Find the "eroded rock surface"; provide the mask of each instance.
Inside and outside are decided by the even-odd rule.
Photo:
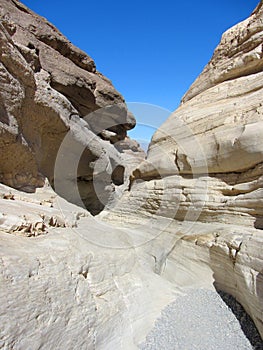
[[[199,284],[201,281],[214,284],[237,298],[252,317],[263,336],[262,317],[263,312],[262,285],[263,257],[262,253],[263,197],[263,74],[263,6],[261,1],[257,8],[249,18],[230,29],[225,33],[211,60],[186,94],[180,106],[153,136],[146,160],[139,165],[131,177],[130,191],[126,193],[105,219],[114,222],[120,221],[125,225],[137,225],[137,229],[151,226],[156,236],[163,237],[159,246],[149,250],[149,255],[154,255],[158,273],[175,283],[183,285]],[[161,233],[167,231],[167,226],[174,231],[175,238],[172,242]],[[166,238],[170,242],[164,253]],[[162,217],[163,225],[159,224]]]
[[[54,169],[57,156],[69,152],[79,160],[77,175],[81,198],[92,213],[96,214],[110,201],[114,199],[115,184],[110,177],[117,164],[125,168],[125,162],[112,144],[125,138],[127,131],[135,126],[135,120],[132,114],[128,112],[122,96],[115,90],[110,81],[97,71],[94,61],[85,53],[74,46],[52,25],[43,18],[35,14],[18,1],[2,0],[1,7],[0,39],[1,43],[0,56],[0,105],[1,159],[0,178],[1,182],[18,189],[31,192],[44,184],[44,177],[48,177],[50,183],[54,184]],[[112,134],[107,142],[101,142],[101,136],[108,133]],[[60,193],[72,201],[76,200],[68,193],[63,193],[64,189],[60,188]],[[63,180],[68,181],[67,187],[72,183],[72,176],[68,173],[68,178]],[[68,135],[67,144],[60,148],[66,135]],[[98,186],[94,190],[93,179],[94,173]],[[100,194],[103,198],[99,200]]]
[[[262,195],[263,167],[263,145],[262,141],[263,129],[263,71],[259,68],[250,70],[245,57],[250,56],[251,67],[261,67],[263,60],[262,55],[254,55],[254,50],[262,52],[263,27],[262,20],[263,7],[261,3],[249,19],[226,31],[210,62],[185,96],[182,104],[168,119],[154,135],[149,148],[147,159],[138,166],[131,179],[132,185],[132,192],[125,197],[136,197],[136,191],[142,193],[143,189],[149,193],[144,195],[150,200],[152,191],[157,202],[156,190],[159,190],[159,202],[162,200],[161,215],[170,217],[174,211],[174,218],[183,221],[191,206],[200,213],[198,220],[202,222],[211,222],[237,223],[258,228],[263,228],[263,204],[261,199]],[[228,63],[226,76],[225,67],[228,55],[233,59]],[[213,79],[208,86],[203,86],[208,82],[207,73]],[[215,77],[215,71],[222,77],[218,81]],[[151,207],[144,203],[145,210],[149,211]],[[238,67],[232,62],[239,61]],[[197,92],[192,97],[192,90]],[[171,195],[163,195],[165,191]],[[198,86],[199,90],[194,89]]]
[[[92,59],[71,44],[51,25],[15,0],[3,0],[1,5],[0,70],[1,176],[0,203],[0,348],[7,349],[137,349],[151,329],[161,310],[190,288],[220,289],[234,296],[251,316],[262,336],[263,289],[262,234],[262,68],[262,58],[258,46],[262,44],[262,2],[250,18],[227,32],[209,64],[185,97],[181,106],[154,135],[147,159],[141,163],[144,156],[136,143],[126,138],[126,130],[134,125],[134,118],[127,111],[122,97],[115,91],[110,82],[97,71]],[[86,200],[91,211],[101,211],[100,202],[108,208],[95,218],[86,210],[65,200],[52,190],[45,180],[45,175],[67,199],[78,204],[80,199]],[[128,180],[127,164],[132,168],[137,161],[138,165]],[[98,179],[95,184],[100,201],[94,201],[94,177]],[[129,180],[130,185],[124,193],[120,186]],[[60,146],[61,156],[66,155],[67,163],[62,157],[56,158]]]
[[[138,233],[117,228],[94,219],[87,211],[60,198],[50,187],[38,188],[35,194],[23,193],[1,184],[0,189],[0,322],[0,349],[74,349],[135,349],[150,330],[161,309],[171,302],[179,292],[171,284],[152,272],[150,265],[144,263],[133,244],[133,238]]]

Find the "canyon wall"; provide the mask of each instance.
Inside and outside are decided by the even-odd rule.
[[[242,304],[254,321],[262,337],[263,287],[262,234],[263,222],[262,180],[263,154],[262,67],[263,9],[262,2],[248,19],[227,31],[209,63],[184,97],[181,105],[153,136],[146,160],[138,144],[126,137],[126,132],[135,125],[134,117],[128,112],[123,99],[108,80],[98,72],[92,59],[74,46],[52,25],[15,0],[2,0],[0,12],[0,129],[1,133],[0,204],[0,349],[137,349],[163,308],[189,288],[216,288],[230,293]],[[95,219],[90,213],[97,214],[106,207]],[[82,207],[82,199],[89,211]]]
[[[162,202],[161,215],[170,217],[173,213],[176,220],[183,221],[192,206],[199,212],[198,222],[210,222],[239,223],[245,226],[252,226],[263,229],[262,176],[263,145],[262,141],[263,129],[263,93],[262,89],[263,73],[262,40],[263,33],[262,16],[263,9],[261,3],[254,14],[248,19],[227,31],[224,35],[211,60],[183,98],[181,105],[168,119],[153,136],[148,152],[147,159],[139,165],[131,178],[132,190],[126,196],[134,196],[137,189],[140,193],[144,185],[148,192],[147,198],[152,196],[149,189],[162,187],[163,182],[169,189],[170,197],[161,198],[162,193],[159,198]],[[206,195],[202,198],[197,198],[201,190]],[[142,209],[151,210],[146,202]]]
[[[157,271],[169,280],[181,284],[197,284],[207,280],[208,284],[213,280],[216,287],[233,294],[252,316],[263,335],[262,320],[262,279],[263,263],[262,259],[263,199],[263,68],[263,6],[261,2],[249,18],[225,32],[210,61],[182,99],[181,105],[155,133],[150,144],[146,160],[139,165],[130,178],[130,189],[107,215],[104,213],[104,220],[136,226],[138,230],[152,227],[152,236],[158,244],[151,243],[155,247],[148,250],[149,255],[154,256],[153,269],[159,266]],[[174,233],[174,239],[167,235],[169,231]]]
[[[115,89],[110,81],[96,70],[95,62],[85,53],[73,45],[52,25],[43,18],[35,14],[18,1],[2,0],[0,12],[1,19],[0,28],[1,51],[0,102],[1,157],[0,182],[18,189],[31,192],[43,185],[45,176],[54,185],[54,169],[57,158],[67,155],[68,159],[60,163],[62,168],[58,177],[63,177],[64,185],[57,188],[59,192],[73,202],[77,200],[72,193],[66,191],[73,183],[72,169],[69,164],[72,159],[78,159],[77,184],[81,199],[92,213],[96,214],[110,201],[114,199],[115,188],[124,182],[125,162],[121,154],[114,145],[125,139],[128,130],[135,126],[135,120],[132,114],[128,112],[123,97]],[[98,185],[95,191],[92,178],[95,177]],[[67,135],[66,144],[62,142]]]

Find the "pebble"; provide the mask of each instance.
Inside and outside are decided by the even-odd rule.
[[[263,343],[259,334],[253,322],[240,304],[232,297],[226,293],[213,291],[204,289],[188,290],[185,295],[180,296],[163,310],[160,317],[156,322],[154,327],[146,338],[145,342],[139,345],[139,350],[227,350],[263,350]]]

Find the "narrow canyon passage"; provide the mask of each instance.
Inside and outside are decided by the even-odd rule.
[[[211,59],[183,97],[174,113],[150,104],[128,104],[109,79],[99,72],[93,59],[69,40],[53,25],[17,0],[1,0],[0,17],[0,316],[0,349],[7,350],[120,350],[140,349],[185,350],[237,350],[263,349],[263,230],[263,49],[263,4],[261,0],[251,15],[224,32]],[[147,118],[142,131],[146,138],[147,152],[130,136],[135,128],[137,115]],[[166,69],[164,56],[150,76],[161,95],[164,87],[154,81]],[[103,6],[89,15],[98,19],[89,39],[98,33]],[[118,46],[120,41],[107,37],[108,30],[103,29],[105,42]],[[155,115],[161,125],[152,123]],[[151,140],[145,125],[151,128]]]

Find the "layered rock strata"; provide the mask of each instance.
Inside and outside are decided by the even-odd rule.
[[[80,197],[91,212],[98,213],[108,201],[113,200],[116,183],[124,182],[123,176],[115,181],[113,171],[117,166],[124,171],[125,162],[113,144],[125,138],[127,130],[135,126],[135,120],[132,114],[128,112],[123,98],[114,88],[110,81],[97,71],[94,61],[86,54],[72,44],[51,24],[31,11],[18,1],[2,0],[1,7],[0,39],[1,43],[0,56],[0,105],[1,159],[0,178],[1,182],[18,189],[26,191],[34,191],[36,187],[43,186],[44,178],[48,177],[50,183],[54,184],[54,170],[57,157],[62,157],[64,152],[70,152],[72,156],[79,159],[77,174],[78,187],[81,193]],[[68,183],[66,187],[59,186],[59,192],[70,200],[77,201],[66,189],[72,182],[71,169],[67,169],[68,177],[64,176],[63,181]],[[93,185],[93,176],[98,184],[96,190]],[[66,173],[63,168],[57,178]],[[68,136],[66,145],[62,142]]]
[[[173,227],[175,237],[166,253],[160,247],[154,251],[149,249],[149,254],[159,261],[159,273],[175,283],[184,284],[199,284],[199,279],[211,283],[231,294],[239,300],[252,317],[261,333],[263,335],[262,318],[262,282],[263,260],[262,252],[263,206],[263,103],[263,6],[262,1],[249,18],[230,29],[224,34],[211,60],[183,98],[181,105],[168,119],[153,136],[148,152],[147,159],[140,164],[131,176],[130,191],[126,192],[119,203],[107,216],[106,220],[113,222],[121,222],[125,225],[137,225],[137,229],[151,226],[156,236],[161,235],[164,247],[166,227]],[[163,226],[157,224],[162,218]]]
[[[129,232],[98,221],[85,210],[62,199],[46,184],[44,188],[39,189],[33,194],[21,192],[0,184],[0,323],[0,349],[95,349],[136,349],[138,344],[143,341],[153,324],[161,309],[171,302],[179,292],[174,286],[153,273],[149,264],[145,264],[132,244],[132,237],[136,235],[136,231]]]
[[[258,47],[262,42],[262,1],[250,18],[227,32],[209,64],[185,97],[181,106],[153,137],[147,160],[138,165],[130,179],[130,186],[113,209],[114,197],[122,196],[121,184],[125,179],[126,165],[122,163],[123,156],[130,165],[131,148],[137,156],[141,153],[137,144],[125,138],[126,130],[134,125],[134,118],[127,112],[122,98],[113,88],[109,81],[96,72],[93,61],[67,41],[53,26],[37,16],[17,1],[3,0],[1,10],[1,125],[1,182],[29,192],[42,185],[35,193],[25,193],[3,185],[0,188],[0,349],[137,349],[142,342],[165,306],[189,288],[221,289],[234,296],[251,316],[263,337],[262,316],[263,295],[262,230],[262,105],[262,56]],[[59,197],[44,179],[45,175],[64,195],[66,188],[68,198],[79,204],[74,186],[81,190],[79,196],[94,204],[94,197],[89,187],[90,175],[99,177],[98,185],[108,208],[95,218],[86,210]],[[57,154],[59,147],[62,155],[66,155],[66,163]],[[97,201],[92,210],[101,211]],[[105,108],[98,114],[100,106]]]

